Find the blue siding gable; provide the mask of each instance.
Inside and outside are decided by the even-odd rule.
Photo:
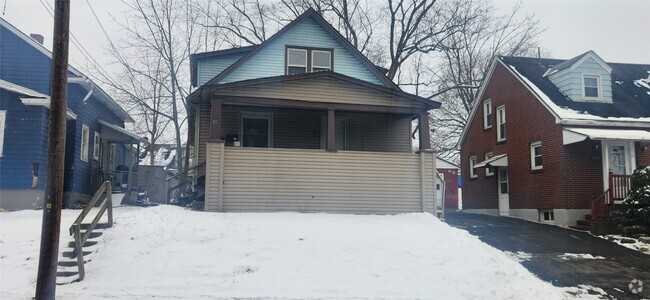
[[[305,19],[302,23],[298,24],[268,44],[260,51],[224,78],[220,83],[226,83],[252,79],[285,75],[285,52],[286,46],[296,46],[322,48],[329,48],[333,49],[333,71],[339,73],[375,84],[383,85],[383,83],[365,64],[360,61],[324,29],[310,17]]]
[[[234,53],[217,57],[212,57],[200,59],[197,64],[197,86],[201,86],[219,74],[238,60],[251,52],[246,52],[244,53]]]
[[[593,58],[588,56],[583,62],[571,68],[549,75],[548,78],[558,89],[572,100],[579,102],[595,102],[612,103],[612,81],[610,71],[606,69]],[[583,97],[583,75],[592,75],[599,76],[600,80],[600,99],[587,98]]]

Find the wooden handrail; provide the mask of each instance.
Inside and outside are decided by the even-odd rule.
[[[107,212],[108,220],[107,227],[112,227],[113,223],[112,205],[112,190],[110,181],[105,181],[95,193],[87,205],[73,223],[69,230],[75,241],[75,247],[73,251],[73,258],[76,256],[79,273],[78,281],[84,280],[85,272],[83,253],[83,246],[92,233],[92,232],[97,226],[104,213]],[[90,211],[102,196],[104,198],[99,206],[99,210],[89,225],[82,234],[81,224]]]

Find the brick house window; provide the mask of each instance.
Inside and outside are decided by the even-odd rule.
[[[89,150],[89,127],[83,123],[82,127],[81,142],[81,149],[80,157],[81,161],[88,162]]]
[[[503,105],[498,107],[496,111],[497,117],[497,142],[505,141],[506,139],[506,123],[505,106]]]
[[[543,168],[542,151],[542,141],[538,141],[536,142],[531,143],[530,148],[531,166],[531,170],[538,170]]]
[[[554,220],[554,211],[552,210],[540,210],[540,220],[543,222],[551,222],[551,224]]]
[[[486,167],[485,170],[485,176],[487,177],[492,176],[496,173],[494,173],[494,168],[492,167]],[[493,152],[487,152],[489,153],[485,153],[485,160],[487,160],[493,157],[494,156]]]
[[[470,157],[469,158],[469,163],[470,171],[469,169],[470,177],[471,178],[476,178],[478,177],[474,167],[477,163],[477,158],[476,156],[472,156]]]
[[[484,129],[487,129],[492,127],[493,118],[492,111],[492,104],[490,99],[484,101],[483,107],[484,119],[483,117],[484,123]]]

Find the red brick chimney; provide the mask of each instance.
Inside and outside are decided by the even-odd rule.
[[[32,33],[31,35],[30,33],[30,37],[40,44],[43,45],[44,41],[44,37],[42,35],[38,34],[36,34]]]

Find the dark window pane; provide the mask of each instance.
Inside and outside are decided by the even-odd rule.
[[[331,69],[327,68],[323,68],[313,67],[312,70],[313,72],[328,71]]]
[[[597,87],[597,78],[591,77],[585,77],[584,80],[584,85],[587,87]]]
[[[507,194],[508,192],[508,184],[507,182],[503,182],[499,184],[501,185],[501,191],[500,189],[501,194]]]
[[[265,148],[269,147],[269,120],[266,118],[244,118],[242,124],[243,128],[242,147],[261,147]]]
[[[505,139],[506,137],[505,126],[505,122],[504,124],[500,124],[499,128],[500,132],[500,137],[501,139]]]
[[[487,123],[487,126],[491,126],[492,124],[492,114],[488,114],[486,119]]]
[[[298,74],[305,73],[306,73],[306,67],[288,67],[288,75]]]
[[[588,97],[598,97],[598,88],[594,87],[585,87],[585,96]]]
[[[538,146],[534,148],[534,152],[535,156],[541,156],[542,154],[542,150],[541,146]]]
[[[542,156],[537,156],[539,157],[535,157],[534,162],[535,160],[535,166],[542,166]]]

